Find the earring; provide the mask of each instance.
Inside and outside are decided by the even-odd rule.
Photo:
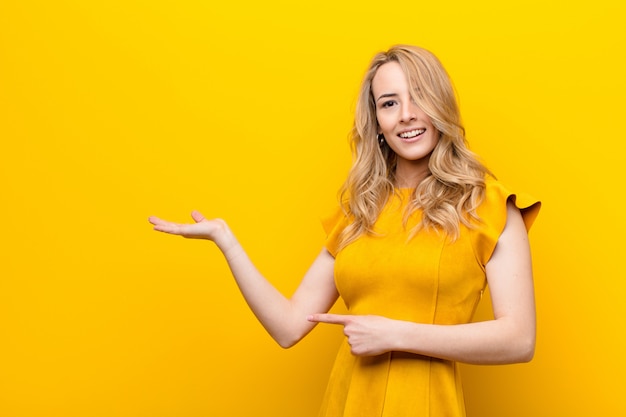
[[[379,146],[382,147],[384,145],[385,141],[384,135],[382,133],[378,133],[380,134],[377,134],[377,138],[379,143]]]

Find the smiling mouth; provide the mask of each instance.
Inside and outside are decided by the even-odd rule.
[[[409,131],[400,133],[399,136],[400,137],[404,139],[410,139],[418,136],[422,134],[427,130],[425,129],[416,129]]]

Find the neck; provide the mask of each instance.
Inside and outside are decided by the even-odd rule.
[[[406,162],[397,164],[395,174],[395,186],[399,188],[415,188],[427,177],[430,172],[428,166],[428,160],[425,164],[423,161],[404,161]]]

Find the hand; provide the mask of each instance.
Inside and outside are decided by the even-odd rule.
[[[381,354],[392,350],[391,340],[393,332],[398,322],[384,317],[371,315],[349,315],[327,314],[314,314],[307,317],[308,321],[320,323],[338,324],[344,326],[344,332],[351,347],[352,354],[359,356],[372,356]]]
[[[166,221],[154,216],[149,217],[148,221],[154,225],[154,230],[170,234],[177,235],[187,238],[202,239],[206,239],[214,241],[218,238],[219,234],[225,232],[227,229],[226,223],[220,219],[215,219],[211,220],[205,219],[203,215],[197,211],[192,211],[191,216],[196,223],[182,224]]]

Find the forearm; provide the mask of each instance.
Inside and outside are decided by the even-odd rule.
[[[407,323],[403,324],[405,331],[398,334],[399,349],[441,358],[476,364],[499,364],[527,362],[533,358],[535,345],[536,319],[532,273],[532,266],[527,232],[519,211],[510,200],[507,205],[507,223],[499,238],[495,249],[486,267],[486,274],[491,294],[493,311],[495,319],[488,321],[448,326]]]
[[[292,340],[304,331],[303,327],[309,327],[304,317],[300,320],[294,319],[293,306],[290,300],[282,294],[261,274],[252,262],[243,248],[225,224],[225,230],[215,242],[224,255],[234,278],[244,298],[251,310],[270,335],[282,346],[287,346],[293,344]]]
[[[397,322],[396,333],[390,346],[391,350],[397,350],[472,364],[503,364],[527,362],[533,358],[535,343],[535,327],[534,320],[528,323],[517,323],[507,318],[502,318],[497,320],[456,325],[440,325],[422,324],[407,322]]]
[[[334,259],[325,248],[320,253],[310,267],[293,295],[289,298],[284,296],[267,280],[261,274],[253,264],[242,247],[224,222],[224,229],[214,241],[223,253],[239,288],[249,306],[255,315],[268,332],[281,346],[286,348],[295,344],[313,328],[314,324],[307,320],[308,315],[321,311],[328,311],[337,299],[338,295],[334,280]]]
[[[334,258],[326,249],[322,250],[307,272],[304,278],[291,298],[284,297],[269,281],[264,278],[253,264],[225,222],[220,219],[207,220],[200,212],[192,211],[192,217],[195,223],[189,224],[180,224],[164,220],[154,216],[149,217],[149,222],[153,224],[156,231],[193,239],[205,239],[213,241],[222,252],[245,299],[253,312],[272,337],[283,347],[292,346],[311,330],[314,325],[305,318],[310,314],[327,311],[337,299],[338,295],[334,280]]]

